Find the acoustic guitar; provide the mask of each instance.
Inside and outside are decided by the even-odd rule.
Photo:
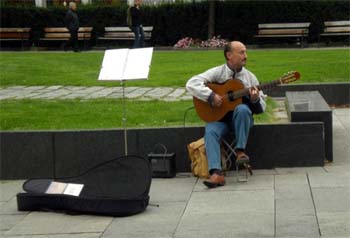
[[[213,90],[213,92],[223,97],[223,101],[221,107],[215,107],[211,106],[208,102],[205,102],[195,97],[193,97],[194,106],[199,117],[203,120],[207,122],[212,122],[217,121],[223,118],[227,112],[231,111],[238,105],[242,103],[242,97],[248,95],[249,95],[249,88],[244,88],[243,84],[240,80],[234,79],[230,79],[223,84],[207,83],[206,86]],[[269,83],[256,86],[260,90],[271,88],[281,84],[286,84],[298,80],[300,77],[300,72],[293,71],[284,75],[280,78]]]

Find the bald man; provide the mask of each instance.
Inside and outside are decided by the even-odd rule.
[[[242,103],[235,107],[233,111],[229,111],[225,116],[218,121],[212,122],[208,122],[205,127],[205,133],[204,137],[210,177],[210,179],[203,182],[209,188],[213,188],[225,185],[225,178],[222,170],[221,161],[220,143],[222,138],[231,130],[234,134],[236,142],[235,149],[236,155],[236,160],[247,161],[249,165],[249,158],[245,150],[250,129],[253,125],[253,113],[258,114],[264,112],[266,107],[262,92],[258,90],[257,86],[259,83],[255,75],[245,68],[247,60],[247,50],[245,45],[238,41],[232,41],[227,44],[224,49],[224,56],[226,60],[225,64],[212,68],[198,75],[194,76],[188,80],[186,87],[189,93],[213,107],[220,107],[223,102],[223,98],[206,86],[206,83],[216,83],[221,84],[231,79],[237,79],[241,81],[245,88],[249,88],[249,95],[242,98]]]

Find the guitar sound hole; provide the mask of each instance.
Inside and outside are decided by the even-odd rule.
[[[228,93],[228,97],[229,101],[234,101],[234,95],[233,91],[229,91]]]

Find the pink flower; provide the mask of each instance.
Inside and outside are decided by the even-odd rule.
[[[221,37],[219,34],[218,36],[214,36],[210,39],[206,40],[207,41],[193,40],[192,38],[188,37],[183,38],[178,41],[174,46],[174,48],[187,48],[191,47],[196,46],[204,48],[220,48],[224,47],[227,43],[228,42],[224,39],[221,39]]]
[[[193,43],[193,39],[189,37],[185,37],[185,38],[179,40],[174,46],[176,48],[189,48],[192,44]]]

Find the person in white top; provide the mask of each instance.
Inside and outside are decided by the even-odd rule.
[[[249,167],[249,156],[244,152],[247,142],[250,129],[253,125],[253,118],[252,114],[258,114],[265,111],[266,105],[263,92],[258,89],[259,83],[255,75],[244,67],[247,61],[247,50],[245,45],[238,41],[232,41],[227,44],[224,49],[224,55],[226,60],[225,64],[212,68],[204,72],[189,79],[186,85],[188,92],[198,99],[207,103],[212,107],[221,107],[223,103],[223,96],[215,93],[212,89],[207,86],[207,83],[216,83],[221,84],[226,82],[231,79],[238,79],[249,91],[248,95],[242,97],[242,103],[236,106],[233,110],[226,113],[223,118],[217,121],[207,123],[205,129],[205,142],[210,178],[203,183],[209,188],[213,188],[225,185],[225,178],[222,171],[220,146],[221,140],[230,130],[234,133],[236,143],[235,148],[236,155],[236,160],[248,161],[245,165]]]

